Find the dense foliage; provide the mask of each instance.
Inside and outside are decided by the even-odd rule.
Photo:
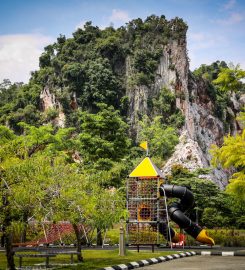
[[[73,33],[73,38],[66,39],[64,36],[60,36],[55,43],[46,47],[44,52],[40,58],[40,71],[34,72],[31,80],[42,85],[50,84],[55,88],[61,90],[61,95],[68,93],[76,92],[78,99],[78,104],[80,108],[92,110],[96,109],[96,103],[102,102],[108,105],[113,105],[116,109],[120,109],[121,99],[125,94],[125,90],[126,84],[124,71],[127,57],[130,56],[133,72],[132,77],[128,79],[128,83],[135,84],[148,85],[153,82],[163,45],[168,43],[169,38],[178,39],[185,36],[187,28],[186,24],[179,18],[169,21],[166,20],[164,16],[159,17],[154,15],[148,17],[145,21],[138,19],[130,21],[126,26],[115,29],[112,27],[108,27],[102,30],[97,27],[93,26],[90,21],[85,24],[83,29],[79,28],[76,32]]]
[[[184,186],[191,190],[194,196],[195,202],[194,208],[188,211],[189,216],[198,223],[209,228],[221,227],[236,228],[244,228],[244,203],[242,203],[233,195],[220,190],[215,183],[208,179],[207,180],[207,175],[208,171],[201,169],[195,172],[191,172],[187,170],[187,169],[180,165],[177,164],[172,167],[171,175],[168,176],[169,183],[177,185]],[[200,178],[201,174],[204,178]]]
[[[11,236],[14,224],[17,222],[25,225],[30,218],[41,221],[69,220],[73,225],[75,232],[79,222],[89,226],[96,226],[104,230],[111,226],[114,222],[118,222],[124,215],[124,209],[125,203],[120,191],[107,189],[103,187],[109,185],[109,181],[114,178],[117,170],[111,163],[111,169],[103,174],[104,168],[100,170],[97,168],[93,173],[94,163],[87,167],[83,166],[83,161],[79,158],[79,153],[76,149],[84,149],[84,143],[78,134],[74,133],[75,129],[69,128],[56,130],[50,126],[33,127],[22,122],[23,135],[17,136],[11,130],[4,126],[0,126],[0,132],[1,136],[0,145],[0,190],[1,194],[0,207],[1,211],[0,216],[0,223],[8,259],[8,264],[11,269],[15,269],[13,259],[12,240]],[[110,133],[110,129],[107,134],[104,130],[104,145],[111,143],[107,140]],[[77,249],[81,250],[80,231],[77,237]],[[113,136],[119,138],[123,129]],[[119,155],[119,150],[115,141],[114,144],[118,151],[117,155]],[[91,133],[97,129],[91,127]],[[104,117],[100,116],[103,124]],[[120,146],[120,138],[118,142]],[[74,155],[78,156],[76,159]]]
[[[78,115],[75,111],[76,108],[94,113],[100,110],[97,104],[104,103],[120,111],[121,116],[127,117],[128,101],[126,90],[127,86],[144,85],[148,86],[152,84],[156,75],[156,71],[163,48],[171,40],[179,40],[185,38],[187,26],[180,17],[169,21],[163,16],[152,15],[143,20],[138,18],[117,29],[110,26],[102,30],[88,22],[83,27],[76,30],[70,39],[61,34],[55,43],[46,46],[39,60],[40,70],[32,72],[31,80],[27,85],[12,83],[6,80],[0,85],[0,124],[6,124],[20,134],[23,130],[18,126],[18,122],[22,121],[32,125],[39,126],[53,120],[59,115],[55,108],[41,114],[40,92],[46,87],[54,94],[58,102],[60,102],[66,115],[66,126],[78,127],[77,122]],[[155,114],[161,113],[165,120],[164,106],[168,104],[168,99],[163,99],[160,92],[158,100],[149,100],[153,107]],[[127,62],[129,60],[131,72],[127,77],[125,73]],[[168,113],[169,118],[173,112],[173,105]],[[170,104],[174,104],[175,99],[173,96]],[[71,104],[75,96],[76,104]],[[174,117],[168,120],[173,121]]]
[[[232,169],[234,173],[233,173],[231,178],[230,183],[227,187],[227,192],[235,197],[233,199],[242,205],[245,205],[245,128],[243,131],[235,136],[234,137],[229,135],[224,138],[224,142],[222,147],[212,146],[211,152],[213,156],[213,161],[212,159],[214,165],[220,165],[227,169]],[[245,122],[245,115],[243,112],[240,117],[241,121]]]
[[[233,108],[233,105],[231,101],[231,96],[237,96],[239,99],[239,96],[245,93],[245,86],[243,81],[241,80],[245,78],[245,72],[241,69],[239,65],[235,66],[231,62],[228,66],[224,61],[217,61],[209,65],[203,64],[192,73],[198,78],[204,79],[207,84],[208,93],[210,97],[215,104],[215,113],[220,119],[224,123],[227,132],[230,132],[229,124],[234,120],[234,115],[230,114],[228,107]]]

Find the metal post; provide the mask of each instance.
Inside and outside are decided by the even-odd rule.
[[[185,249],[185,235],[184,230],[182,230],[183,238],[183,249]]]
[[[125,235],[124,228],[122,227],[120,227],[120,231],[119,242],[119,256],[125,256]]]
[[[129,179],[127,179],[126,186],[126,208],[128,212],[129,210]],[[130,240],[129,233],[129,219],[128,217],[126,224],[126,243],[129,244],[129,238]]]
[[[50,267],[49,266],[49,256],[47,256],[46,259],[46,268]]]
[[[160,202],[159,189],[158,191],[160,184],[159,177],[157,180],[157,198],[156,196],[157,202],[157,244],[160,244],[160,238],[159,234],[160,226]]]
[[[164,193],[164,197],[165,203],[166,213],[168,226],[168,230],[170,242],[171,248],[172,250],[172,240],[171,242],[172,238],[171,240],[171,234],[169,222],[169,218],[167,206],[167,203],[165,190],[163,187],[162,189]]]
[[[196,223],[197,225],[199,221],[198,220],[198,206],[196,206]]]

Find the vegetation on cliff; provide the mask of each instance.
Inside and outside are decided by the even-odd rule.
[[[236,95],[238,97],[245,92],[245,83],[241,80],[245,78],[245,71],[241,69],[239,65],[235,66],[231,62],[228,66],[224,61],[217,61],[209,65],[202,65],[197,69],[193,73],[196,77],[204,79],[207,84],[207,93],[213,101],[215,105],[215,113],[218,118],[223,121],[227,128],[227,124],[234,120],[234,116],[230,114],[227,108],[229,107],[234,108],[231,100],[232,95]],[[228,127],[226,132],[229,132]]]

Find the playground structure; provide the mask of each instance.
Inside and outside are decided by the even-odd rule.
[[[160,198],[159,188],[161,183],[163,183],[163,178],[160,172],[152,162],[149,157],[146,157],[129,176],[127,183],[127,207],[130,216],[127,225],[127,240],[128,244],[137,245],[146,244],[151,245],[160,244],[160,240],[161,236],[160,231],[160,227],[167,222],[166,219],[166,208],[164,198]]]
[[[70,223],[66,222],[61,222],[63,223],[44,223],[42,224],[44,235],[39,239],[37,241],[38,244],[49,244],[53,243],[58,242],[61,244],[64,243],[64,238],[69,237],[69,236],[73,231],[72,225]]]
[[[165,184],[164,178],[161,172],[152,161],[149,157],[146,157],[132,172],[129,176],[127,183],[127,208],[129,212],[129,218],[127,222],[127,243],[133,245],[158,245],[162,242],[161,237],[162,236],[171,243],[180,243],[184,244],[184,236],[169,226],[170,219],[173,221],[182,229],[187,233],[203,244],[214,245],[214,240],[207,235],[206,231],[189,219],[184,213],[187,210],[193,206],[194,202],[193,194],[185,187],[170,185]],[[179,198],[181,201],[167,205],[167,198]]]
[[[56,223],[48,221],[43,222],[39,223],[35,221],[31,221],[33,222],[29,222],[28,227],[29,232],[39,233],[33,240],[21,243],[14,243],[15,246],[38,246],[54,244],[61,245],[74,243],[76,242],[74,229],[71,223],[67,221],[61,221]],[[90,246],[96,237],[95,233],[95,228],[90,227],[83,224],[79,224],[78,227],[82,234],[82,240],[86,245]]]

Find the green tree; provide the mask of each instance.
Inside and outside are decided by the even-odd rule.
[[[20,134],[21,130],[17,123],[23,121],[29,124],[36,125],[36,126],[41,124],[40,119],[40,112],[38,107],[39,105],[39,96],[41,91],[41,87],[39,85],[31,83],[25,85],[21,83],[16,83],[12,84],[8,81],[0,85],[0,124],[6,124]]]
[[[202,77],[202,78],[211,82],[216,79],[217,79],[218,75],[221,71],[223,69],[229,68],[228,67],[226,63],[227,62],[221,61],[215,61],[217,62],[213,62],[211,65],[207,65],[203,64],[198,68],[194,70],[193,74],[198,77]]]
[[[81,115],[81,133],[79,136],[80,141],[82,145],[81,150],[83,156],[86,162],[97,163],[103,160],[120,161],[125,155],[129,151],[130,141],[127,136],[127,130],[128,126],[122,119],[119,114],[119,112],[114,110],[112,106],[107,106],[104,104],[96,104],[100,109],[99,113],[94,114],[83,112]]]
[[[201,222],[202,220],[202,224],[206,224],[204,225],[209,228],[222,227],[227,227],[228,220],[227,219],[229,218],[225,218],[221,212],[216,208],[206,207],[203,212]]]
[[[165,159],[173,152],[175,146],[178,142],[178,137],[176,132],[174,128],[172,127],[167,127],[162,124],[162,118],[161,116],[157,116],[151,121],[149,117],[145,115],[142,121],[140,121],[140,125],[141,129],[139,135],[139,141],[148,141],[150,146],[150,154]]]
[[[119,101],[122,96],[122,87],[120,84],[118,79],[113,72],[108,60],[100,57],[96,57],[98,58],[86,62],[85,70],[86,78],[81,96],[79,99],[81,103],[82,107],[88,108],[90,110],[96,107],[96,103],[105,103],[109,105],[114,105],[117,109],[119,105]]]
[[[130,143],[127,133],[128,126],[121,118],[118,111],[115,111],[112,106],[109,107],[104,104],[96,104],[99,108],[99,112],[95,114],[84,112],[81,115],[81,134],[78,136],[81,143],[81,153],[84,161],[84,165],[92,182],[97,183],[98,186],[103,187],[120,186],[123,178],[127,175],[126,168],[121,161],[129,151]],[[100,231],[105,227],[103,222],[97,222],[97,229],[99,237],[96,242],[99,244],[102,242]]]
[[[84,24],[84,30],[80,28],[78,28],[76,32],[73,33],[74,38],[77,43],[85,44],[90,42],[94,40],[100,36],[100,30],[97,26],[93,26],[91,21],[89,21]]]
[[[81,64],[76,62],[72,62],[64,65],[62,69],[63,79],[65,85],[69,86],[71,92],[74,91],[78,93],[82,90],[84,80],[85,72],[85,67]]]
[[[115,166],[108,169],[104,168],[99,170],[96,166],[88,166],[88,170],[83,166],[82,159],[78,158],[76,164],[74,161],[74,154],[79,155],[76,149],[82,149],[80,139],[74,132],[73,128],[56,130],[50,126],[33,127],[23,123],[21,125],[24,130],[23,135],[17,136],[6,127],[0,127],[1,141],[0,155],[1,181],[1,186],[2,198],[0,206],[2,210],[0,218],[3,225],[3,235],[8,256],[8,265],[14,270],[13,254],[11,238],[11,231],[13,225],[16,221],[26,223],[29,216],[33,216],[38,220],[46,219],[51,220],[57,220],[59,217],[66,218],[72,222],[77,239],[77,248],[80,253],[81,249],[81,232],[79,229],[78,223],[84,222],[86,224],[96,226],[101,230],[110,227],[112,223],[118,221],[123,211],[124,201],[116,190],[112,193],[103,187],[105,180],[107,187],[109,182],[119,178],[121,168]],[[114,138],[120,143],[120,132],[113,135],[111,132],[113,128],[107,130],[110,134],[106,138],[106,122],[98,121],[102,125],[97,127],[107,140]],[[122,155],[124,150],[120,153],[116,153],[111,157],[117,159]],[[117,111],[113,114],[108,116],[118,118]],[[120,125],[114,125],[115,129],[120,130]],[[101,214],[104,210],[106,214],[106,217]],[[125,131],[126,124],[121,131]],[[104,110],[103,114],[108,115]],[[82,261],[82,256],[78,258]],[[103,199],[105,202],[103,206]]]
[[[18,136],[14,135],[9,129],[3,126],[0,127],[1,138],[0,143],[0,177],[1,199],[0,204],[1,212],[0,217],[7,256],[8,266],[11,269],[15,269],[13,257],[12,240],[12,226],[14,222],[19,221],[25,223],[32,214],[37,218],[45,215],[45,205],[49,201],[48,199],[54,197],[54,193],[51,192],[51,188],[54,183],[60,176],[65,175],[62,179],[66,179],[68,174],[64,174],[67,164],[67,157],[63,153],[67,144],[70,140],[66,140],[66,145],[61,147],[57,142],[54,148],[54,143],[59,141],[68,132],[59,131],[56,135],[52,134],[53,129],[47,126],[38,128],[29,126],[22,124],[25,131],[24,135]]]
[[[136,75],[136,79],[138,73],[138,80],[136,80],[136,84],[140,85],[141,84],[149,85],[154,81],[155,75],[156,70],[159,63],[159,60],[162,53],[161,48],[151,51],[148,49],[139,49],[135,51],[134,56],[133,68],[137,71]],[[139,74],[143,74],[145,76],[145,80],[143,83],[143,81],[139,79]]]
[[[240,201],[243,205],[245,202],[245,128],[241,133],[234,136],[227,135],[229,136],[224,137],[224,141],[223,146],[219,147],[215,145],[212,146],[211,153],[213,157],[212,160],[212,164],[216,166],[221,166],[226,169],[232,168],[236,170],[236,172],[232,174],[232,176],[226,189],[227,192],[235,196],[236,200]],[[244,114],[241,119],[243,120],[245,119]]]
[[[1,84],[0,82],[0,107],[4,106],[7,103],[11,103],[16,96],[20,87],[20,85],[16,84],[12,84],[10,80],[6,79],[5,78]]]
[[[213,212],[211,213],[218,213],[225,218],[227,216],[229,217],[230,212],[228,208],[228,204],[226,201],[227,199],[225,195],[220,191],[218,187],[215,183],[208,179],[204,179],[198,178],[199,174],[207,174],[204,170],[199,171],[191,172],[183,166],[177,164],[172,166],[171,174],[168,178],[170,183],[176,185],[184,186],[191,190],[192,194],[193,193],[195,204],[194,208],[188,211],[192,219],[197,221],[206,226],[211,225],[211,223],[203,223],[208,219],[207,215],[211,210],[212,208]],[[214,225],[218,226],[223,224],[212,223],[212,227]],[[206,215],[203,218],[203,213]],[[210,210],[205,210],[207,208]]]
[[[219,86],[222,91],[232,91],[236,92],[242,90],[244,91],[244,84],[241,80],[245,78],[245,71],[241,69],[239,65],[234,66],[232,63],[229,68],[222,68],[219,74],[218,75],[217,79],[214,80],[213,83]]]
[[[184,117],[181,112],[177,107],[176,109],[176,98],[175,94],[170,91],[170,90],[166,88],[162,88],[157,96],[148,101],[153,104],[149,104],[149,107],[152,107],[154,116],[155,115],[161,115],[162,117],[162,122],[167,126],[171,126],[175,128],[179,128],[183,126],[185,120]]]

